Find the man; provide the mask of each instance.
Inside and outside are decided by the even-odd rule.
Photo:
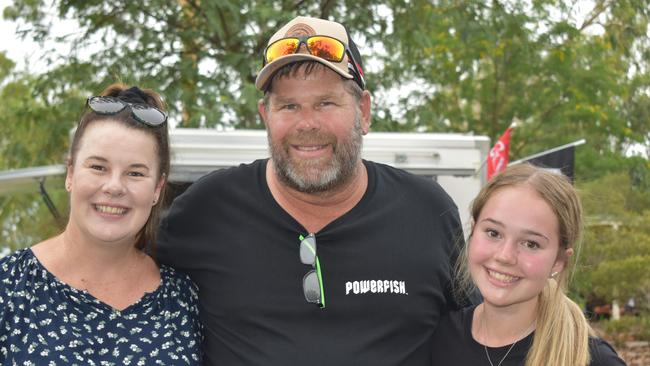
[[[449,291],[455,243],[461,231],[457,208],[449,197],[436,183],[381,164],[361,160],[362,136],[370,131],[370,94],[365,88],[359,52],[341,23],[299,16],[280,29],[271,39],[265,53],[265,65],[257,76],[256,85],[265,95],[257,107],[267,129],[271,158],[210,174],[200,179],[175,201],[161,227],[160,254],[162,261],[190,274],[200,288],[201,314],[205,329],[205,364],[213,365],[431,365],[429,340],[443,311],[456,306]]]

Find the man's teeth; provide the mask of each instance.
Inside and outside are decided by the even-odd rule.
[[[324,146],[322,145],[319,145],[315,146],[299,146],[299,149],[305,151],[314,151],[322,148]]]
[[[109,206],[99,205],[95,205],[96,209],[100,212],[104,213],[120,215],[125,213],[127,210],[126,208],[122,208]]]
[[[512,276],[505,274],[489,270],[488,271],[489,275],[499,281],[508,283],[513,282],[519,279],[519,277]]]

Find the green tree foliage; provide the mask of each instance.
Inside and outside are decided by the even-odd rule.
[[[495,139],[512,121],[520,121],[520,128],[514,132],[511,156],[520,157],[584,137],[592,154],[601,157],[624,153],[632,143],[648,144],[650,126],[650,99],[648,93],[650,43],[647,36],[650,8],[648,0],[594,1],[546,0],[524,1],[507,0],[370,1],[246,1],[150,0],[140,1],[18,0],[3,11],[6,18],[23,22],[22,34],[42,42],[53,40],[71,46],[71,53],[50,52],[47,60],[54,68],[40,78],[44,90],[64,90],[81,86],[94,91],[117,79],[151,86],[169,99],[174,118],[186,126],[232,126],[242,128],[261,128],[254,105],[260,95],[252,85],[268,38],[273,31],[297,14],[334,18],[347,24],[363,49],[369,86],[375,95],[374,130],[408,130],[486,134]],[[52,20],[70,19],[79,23],[79,31],[56,37],[50,33]]]
[[[510,1],[482,0],[395,1],[248,1],[148,0],[137,2],[118,0],[109,2],[69,0],[19,0],[4,10],[5,18],[24,21],[23,35],[41,41],[51,39],[49,12],[56,12],[54,19],[71,19],[79,23],[79,31],[58,38],[73,50],[66,54],[52,52],[46,61],[61,64],[45,75],[51,87],[68,84],[96,90],[116,79],[135,80],[161,91],[170,100],[177,117],[186,126],[209,126],[260,127],[254,103],[259,96],[252,83],[261,64],[261,54],[272,31],[299,13],[336,19],[346,23],[363,46],[370,87],[376,94],[375,130],[461,131],[497,137],[514,119],[522,122],[515,134],[512,150],[515,157],[584,137],[596,154],[621,153],[633,142],[647,143],[650,130],[647,62],[650,49],[647,34],[650,7],[646,0],[596,1],[588,8],[589,2],[561,0]],[[400,87],[408,92],[394,93]]]
[[[63,163],[68,142],[68,132],[81,112],[82,100],[70,91],[59,98],[48,98],[49,94],[37,90],[38,84],[33,76],[15,72],[13,62],[0,52],[0,99],[4,102],[0,103],[0,170],[5,170]],[[47,207],[43,204],[36,183],[33,190],[18,194],[0,196],[0,242],[4,248],[6,244],[12,249],[27,246],[56,232],[58,227]],[[61,191],[62,184],[59,179],[48,183],[47,188],[59,207],[65,207],[65,196]]]
[[[62,56],[63,63],[43,76],[52,85],[67,83],[95,90],[117,79],[150,85],[171,101],[170,106],[185,127],[222,125],[244,128],[261,128],[255,106],[259,96],[254,86],[255,75],[262,62],[262,52],[272,32],[299,13],[327,18],[331,16],[342,19],[360,19],[352,23],[364,29],[371,24],[373,17],[369,1],[347,1],[341,4],[331,1],[312,2],[300,1],[214,1],[180,0],[176,1],[148,0],[136,2],[125,0],[106,2],[98,1],[62,0],[53,2],[42,0],[20,0],[4,10],[4,17],[25,22],[24,35],[40,41],[51,39],[49,31],[52,19],[47,13],[53,10],[57,13],[54,19],[70,18],[79,23],[79,32],[63,36],[59,40],[71,46],[73,51]],[[62,59],[49,59],[53,64]]]
[[[630,174],[624,172],[608,174],[590,182],[582,184],[581,190],[588,226],[581,259],[581,266],[576,278],[579,292],[584,296],[594,295],[609,302],[616,299],[621,303],[632,297],[636,299],[638,304],[650,310],[650,235],[650,190],[641,190],[631,181]]]
[[[526,155],[581,138],[586,138],[590,149],[602,156],[612,151],[620,153],[632,142],[647,143],[650,122],[648,118],[647,67],[648,42],[647,31],[650,8],[648,1],[595,1],[593,9],[583,16],[578,16],[581,1],[416,1],[412,2],[392,1],[394,37],[387,37],[384,45],[388,51],[382,59],[386,66],[381,75],[381,86],[393,88],[395,80],[417,80],[420,87],[399,101],[405,122],[429,131],[452,131],[482,133],[495,138],[516,120],[521,127],[514,131],[511,149],[513,156]]]

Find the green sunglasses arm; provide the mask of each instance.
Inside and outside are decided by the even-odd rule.
[[[326,305],[324,288],[322,276],[321,272],[321,268],[318,256],[316,256],[316,271],[319,281],[321,296],[321,309],[325,309]]]

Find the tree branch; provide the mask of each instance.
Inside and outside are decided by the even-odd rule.
[[[588,27],[594,24],[594,22],[608,7],[609,6],[607,1],[603,0],[597,3],[592,10],[591,15],[578,29],[581,32]]]
[[[324,0],[321,4],[321,10],[320,17],[323,19],[328,19],[329,16],[336,2],[335,0]]]

